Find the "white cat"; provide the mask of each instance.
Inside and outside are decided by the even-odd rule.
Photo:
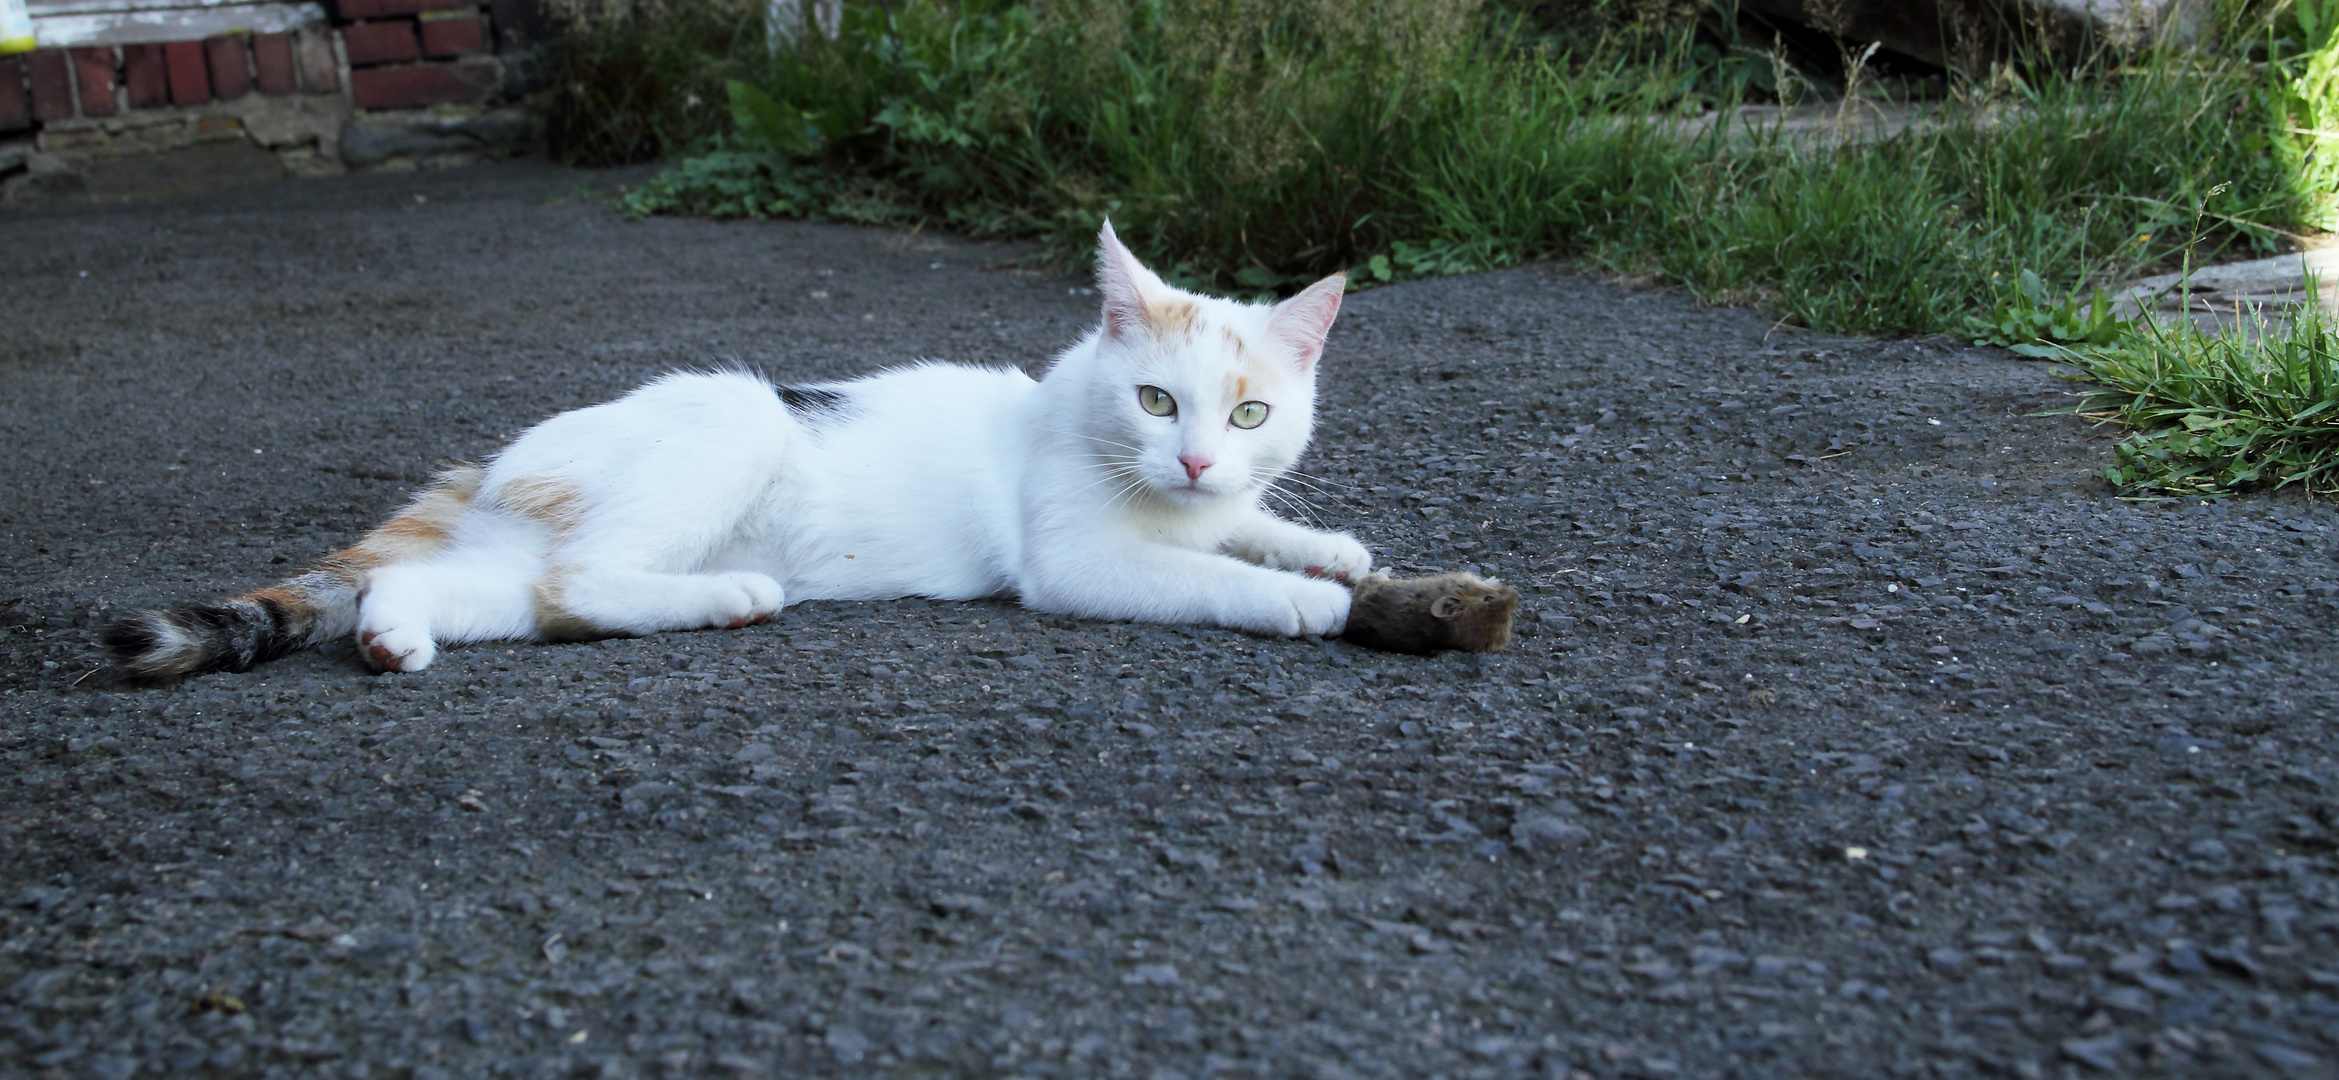
[[[558,415],[525,432],[484,468],[454,468],[361,542],[288,581],[224,603],[133,614],[110,627],[105,640],[132,672],[149,678],[248,666],[354,632],[361,652],[381,670],[421,671],[441,644],[498,639],[569,639],[751,624],[803,599],[1018,597],[1029,608],[1101,618],[1220,625],[1269,635],[1338,634],[1350,610],[1349,581],[1370,569],[1370,554],[1350,535],[1302,529],[1263,510],[1261,493],[1291,467],[1310,439],[1317,364],[1346,282],[1335,275],[1272,307],[1204,297],[1170,287],[1133,258],[1107,224],[1100,236],[1102,323],[1036,381],[1017,371],[924,363],[838,384],[777,388],[747,373],[669,374],[615,401]]]

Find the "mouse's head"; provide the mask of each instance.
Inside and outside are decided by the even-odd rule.
[[[1430,606],[1430,614],[1444,625],[1449,637],[1457,647],[1478,651],[1496,651],[1508,643],[1512,620],[1520,599],[1516,590],[1497,579],[1467,579],[1457,583],[1452,591],[1437,598]]]

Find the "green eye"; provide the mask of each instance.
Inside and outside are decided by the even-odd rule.
[[[1142,385],[1137,388],[1139,400],[1142,408],[1151,415],[1167,417],[1176,415],[1177,406],[1173,397],[1167,392],[1158,387],[1149,385]]]
[[[1255,401],[1247,401],[1236,406],[1230,417],[1230,421],[1235,427],[1243,429],[1256,429],[1267,419],[1270,409],[1266,403]]]

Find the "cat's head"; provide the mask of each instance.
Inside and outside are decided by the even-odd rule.
[[[1137,261],[1107,223],[1100,233],[1099,282],[1103,312],[1089,383],[1088,434],[1125,479],[1173,505],[1199,506],[1229,497],[1249,497],[1289,469],[1305,448],[1312,430],[1317,363],[1344,291],[1345,278],[1335,274],[1277,304],[1249,304],[1198,295],[1169,285]]]

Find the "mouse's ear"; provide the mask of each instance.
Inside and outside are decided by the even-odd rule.
[[[1442,620],[1449,620],[1455,618],[1460,612],[1462,601],[1460,597],[1450,595],[1440,597],[1431,604],[1430,613],[1435,617]]]

